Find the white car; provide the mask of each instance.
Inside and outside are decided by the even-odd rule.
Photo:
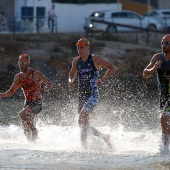
[[[108,10],[104,10],[106,11],[99,11],[93,12],[87,19],[86,17],[86,22],[84,28],[86,32],[93,31],[99,31],[113,33],[123,31],[139,31],[141,30],[137,29],[126,27],[116,25],[112,25],[101,23],[95,22],[94,20],[106,21],[109,22],[119,24],[123,24],[131,26],[134,26],[142,28],[147,28],[159,30],[162,30],[162,27],[160,23],[153,19],[151,19],[147,17],[145,17],[135,12],[126,10],[118,11]]]
[[[170,29],[170,9],[156,9],[158,10],[153,10],[146,13],[144,16],[151,17],[149,18],[154,19],[161,23],[162,27],[165,29]]]

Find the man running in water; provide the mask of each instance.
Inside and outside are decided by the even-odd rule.
[[[100,56],[91,54],[89,52],[89,45],[90,45],[88,40],[84,38],[81,38],[77,43],[76,45],[79,56],[75,57],[72,63],[72,67],[69,74],[69,80],[68,85],[71,91],[72,90],[73,90],[75,86],[74,81],[76,77],[76,76],[78,72],[78,87],[79,91],[78,95],[79,103],[78,109],[79,117],[78,121],[80,129],[80,137],[82,146],[85,148],[87,147],[87,131],[90,130],[92,131],[93,135],[97,136],[103,139],[109,146],[110,147],[112,147],[110,140],[110,135],[103,134],[89,124],[89,114],[97,103],[98,101],[99,95],[98,86],[100,86],[112,75],[116,72],[116,67],[104,59]],[[106,67],[107,71],[103,77],[99,79],[99,71],[101,67]]]
[[[146,78],[150,77],[153,73],[157,71],[158,88],[160,96],[160,101],[161,117],[162,137],[163,146],[162,151],[169,152],[170,136],[170,34],[166,34],[162,39],[161,44],[162,48],[162,52],[160,53],[156,53],[152,58],[148,66],[144,69],[143,73],[143,77]]]
[[[24,129],[24,133],[26,137],[29,141],[35,141],[38,137],[38,132],[33,120],[36,114],[38,114],[42,109],[42,94],[41,85],[45,83],[45,87],[43,88],[43,92],[48,92],[52,86],[52,82],[44,75],[40,72],[31,68],[30,67],[30,57],[26,54],[21,54],[23,55],[19,56],[18,63],[20,69],[20,73],[17,74],[14,79],[12,85],[9,90],[3,93],[0,93],[0,98],[10,97],[11,96],[16,92],[19,87],[21,87],[25,97],[25,102],[24,107],[19,113],[22,123]]]

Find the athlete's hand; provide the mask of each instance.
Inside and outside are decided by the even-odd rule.
[[[72,82],[69,82],[68,85],[70,91],[74,90],[75,86],[76,85]]]

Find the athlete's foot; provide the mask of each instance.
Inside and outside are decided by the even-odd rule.
[[[109,134],[105,134],[103,138],[103,139],[107,144],[111,149],[112,147],[112,143],[111,142],[110,135]]]

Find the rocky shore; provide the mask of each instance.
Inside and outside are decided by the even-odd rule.
[[[56,86],[56,91],[66,93],[67,89],[67,79],[69,71],[71,67],[71,63],[73,58],[77,55],[76,47],[75,45],[78,39],[82,37],[86,37],[90,40],[91,46],[91,53],[95,53],[102,56],[117,66],[118,70],[117,74],[106,83],[102,91],[103,92],[107,91],[110,95],[110,91],[106,90],[108,85],[110,85],[112,90],[111,94],[120,93],[127,93],[127,91],[135,93],[138,91],[144,91],[140,87],[143,82],[142,76],[142,72],[144,68],[148,63],[151,57],[156,53],[161,51],[160,44],[161,39],[164,34],[152,33],[119,33],[111,35],[105,34],[95,34],[91,35],[79,34],[73,34],[20,34],[0,35],[1,39],[0,44],[0,77],[1,83],[0,90],[3,91],[9,88],[15,75],[18,71],[17,61],[18,57],[21,53],[28,53],[31,57],[32,67],[37,69],[41,71],[55,82]],[[154,75],[150,80],[145,82],[146,87],[152,89],[156,89],[156,83]],[[16,96],[22,95],[18,92]],[[59,95],[58,97],[64,97]]]

